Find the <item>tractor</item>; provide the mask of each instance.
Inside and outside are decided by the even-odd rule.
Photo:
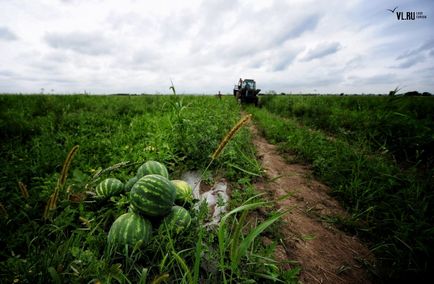
[[[259,100],[258,95],[261,90],[260,89],[256,89],[256,82],[252,79],[246,79],[242,80],[241,77],[238,83],[238,84],[234,86],[233,94],[240,103],[254,103],[256,107],[257,106],[259,105]]]

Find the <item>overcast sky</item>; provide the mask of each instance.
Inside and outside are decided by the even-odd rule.
[[[277,92],[360,93],[386,93],[397,86],[404,91],[414,90],[434,92],[434,0],[388,0],[380,1],[352,0],[309,1],[303,0],[265,0],[261,1],[219,0],[148,1],[130,0],[114,1],[104,0],[0,0],[0,93],[9,92],[39,93],[43,87],[45,93],[115,93],[119,92],[140,93],[168,93],[171,78],[178,93],[229,93],[239,78],[253,78],[264,92],[272,90]],[[405,21],[397,19],[397,13],[422,12],[426,18]],[[395,13],[387,11],[396,7]]]

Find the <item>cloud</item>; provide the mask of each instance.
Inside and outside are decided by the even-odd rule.
[[[135,70],[147,70],[154,71],[158,70],[161,66],[162,55],[159,51],[146,47],[142,46],[142,47],[135,51],[130,53],[132,55],[125,54],[122,56],[117,57],[112,67],[124,69]]]
[[[12,41],[17,40],[17,37],[8,27],[0,26],[0,40]]]
[[[337,52],[342,48],[340,43],[338,42],[329,42],[331,43],[326,43],[320,44],[313,48],[308,50],[302,60],[305,61],[309,61],[327,56],[331,54],[333,54]]]
[[[354,84],[359,85],[367,85],[388,84],[392,84],[397,82],[397,75],[394,73],[389,73],[385,74],[380,74],[368,76],[349,76],[348,79],[352,81]]]
[[[306,16],[302,19],[295,22],[294,26],[286,25],[282,25],[278,34],[277,33],[272,41],[273,44],[282,44],[290,39],[294,39],[300,36],[304,33],[315,30],[318,24],[320,19],[319,15],[314,14]]]
[[[417,47],[413,49],[407,50],[399,55],[400,56],[396,57],[396,60],[399,60],[409,58],[420,55],[421,53],[425,53],[431,54],[434,50],[434,40],[429,40],[421,44]]]
[[[432,17],[425,20],[401,22],[383,7],[359,0],[318,2],[313,0],[280,0],[251,2],[244,0],[196,0],[174,1],[169,0],[149,1],[125,0],[121,6],[116,1],[84,0],[58,0],[43,4],[34,1],[24,6],[11,1],[2,1],[0,32],[0,41],[14,44],[0,44],[0,90],[33,91],[44,87],[67,93],[86,90],[93,93],[128,92],[168,92],[169,77],[173,79],[179,92],[214,93],[220,90],[225,93],[230,92],[233,84],[240,77],[255,78],[262,89],[281,91],[296,90],[308,92],[316,88],[320,92],[387,92],[396,81],[433,91],[432,72],[420,73],[424,69],[433,67],[434,45],[431,29]],[[433,8],[425,3],[419,10],[429,15]]]
[[[3,77],[9,77],[7,78],[15,76],[15,73],[9,70],[0,70],[0,76]]]
[[[415,48],[406,50],[396,57],[395,61],[400,62],[396,65],[392,66],[392,68],[400,68],[404,69],[409,68],[415,65],[426,61],[426,57],[432,56],[434,53],[434,40],[429,40],[424,42]]]
[[[269,48],[282,45],[291,40],[294,40],[309,32],[314,32],[318,25],[321,18],[319,14],[298,15],[294,13],[296,15],[291,15],[286,11],[291,11],[291,7],[283,6],[275,6],[271,11],[264,13],[260,12],[253,16],[252,17],[260,19],[264,17],[268,19],[262,21],[259,26],[257,26],[253,33],[249,33],[249,36],[253,38],[260,39],[261,41],[260,45],[264,48]]]
[[[395,66],[392,67],[394,68],[402,68],[404,69],[409,68],[419,63],[424,62],[425,58],[426,57],[422,54],[416,54],[408,58],[406,58],[403,62],[402,60],[400,61],[402,62]]]
[[[284,49],[283,51],[276,54],[275,59],[273,63],[272,70],[275,71],[282,71],[287,69],[287,67],[291,65],[300,52],[300,50],[298,49]]]
[[[69,33],[50,33],[46,34],[44,38],[47,44],[51,47],[57,49],[71,50],[77,53],[88,55],[101,55],[110,54],[113,50],[113,43],[109,39],[104,37],[100,32],[71,32]]]

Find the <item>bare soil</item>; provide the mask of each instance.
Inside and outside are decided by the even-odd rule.
[[[323,184],[315,180],[308,166],[289,162],[277,151],[276,146],[269,143],[259,134],[256,128],[252,126],[254,141],[259,158],[265,171],[265,179],[258,181],[255,185],[258,190],[264,192],[276,201],[276,207],[284,209],[291,208],[290,212],[286,214],[279,229],[279,234],[283,237],[282,244],[277,245],[275,253],[276,260],[281,261],[283,266],[290,267],[288,260],[296,262],[301,267],[300,278],[301,283],[371,283],[368,273],[364,264],[372,263],[374,259],[368,248],[355,237],[347,234],[326,221],[327,217],[337,217],[344,218],[348,217],[346,211],[340,206],[338,202],[329,195],[330,189]],[[289,194],[290,196],[279,201],[279,198]],[[263,242],[272,242],[268,238]]]

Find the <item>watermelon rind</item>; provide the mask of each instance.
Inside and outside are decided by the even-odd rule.
[[[136,176],[131,178],[126,182],[125,187],[125,191],[129,192],[137,181],[138,181],[139,178]]]
[[[182,180],[171,180],[171,182],[175,185],[176,191],[176,197],[175,202],[181,205],[182,205],[188,202],[192,202],[193,198],[193,191],[191,187],[186,181]]]
[[[153,174],[157,174],[166,177],[164,178],[169,178],[168,170],[167,170],[166,166],[161,163],[157,161],[152,161],[152,160],[146,162],[139,167],[136,174],[137,178],[140,178],[147,175]]]
[[[96,196],[99,197],[103,197],[105,198],[120,194],[124,189],[124,184],[119,180],[115,178],[107,178],[98,184],[95,190]]]
[[[130,195],[131,203],[134,209],[144,215],[154,217],[167,215],[170,211],[174,203],[176,196],[176,188],[170,180],[160,175],[154,174],[150,175],[147,175],[141,178],[136,182],[131,190]]]
[[[163,225],[168,229],[178,234],[185,230],[190,226],[191,222],[191,216],[189,212],[184,208],[180,206],[173,206],[170,213],[163,219]]]
[[[108,235],[108,242],[115,246],[126,246],[124,245],[135,247],[140,241],[142,245],[146,245],[150,241],[152,233],[152,225],[150,221],[143,217],[133,212],[129,212],[120,216],[115,220],[110,229]]]

